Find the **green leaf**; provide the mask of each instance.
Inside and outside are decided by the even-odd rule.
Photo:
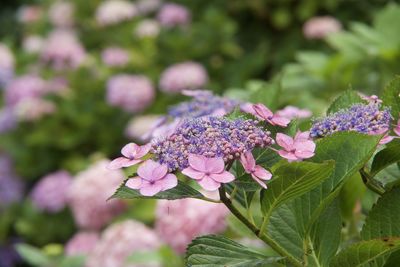
[[[279,99],[281,91],[281,85],[280,79],[269,83],[259,80],[253,80],[247,83],[245,87],[252,91],[250,98],[250,102],[255,103],[262,103],[272,110],[276,110],[279,106]]]
[[[63,258],[60,262],[59,266],[62,267],[83,267],[85,264],[85,256],[70,256]]]
[[[339,193],[342,185],[351,177],[370,159],[377,147],[380,137],[361,134],[354,132],[339,132],[318,141],[316,149],[316,155],[310,160],[319,163],[329,160],[335,160],[335,169],[331,176],[321,184],[309,192],[294,200],[277,208],[276,210],[272,212],[267,230],[267,235],[274,240],[277,245],[300,261],[302,261],[304,254],[303,241],[313,224],[329,204]]]
[[[388,84],[385,88],[383,92],[382,99],[385,106],[387,106],[391,107],[391,112],[392,116],[396,119],[399,118],[400,108],[400,77],[398,76]]]
[[[275,208],[288,201],[304,194],[320,184],[332,174],[335,163],[334,161],[330,161],[319,164],[308,162],[300,162],[288,163],[281,166],[274,172],[274,178],[268,184],[268,190],[261,190],[261,208],[264,215],[268,217]]]
[[[361,237],[365,240],[374,239],[372,238],[388,237],[395,236],[400,237],[400,188],[395,188],[390,191],[385,193],[382,197],[380,197],[369,213],[367,217],[364,225],[361,232]]]
[[[378,261],[387,256],[391,253],[400,250],[400,239],[396,238],[388,238],[386,239],[375,239],[367,241],[363,241],[354,244],[343,250],[337,255],[333,258],[329,266],[332,267],[354,267],[369,266],[375,262]]]
[[[170,200],[186,198],[193,198],[204,199],[204,197],[201,193],[189,186],[180,181],[179,180],[177,186],[169,190],[163,191],[151,197],[144,196],[140,194],[138,190],[131,189],[125,186],[125,181],[117,190],[114,194],[110,199],[116,198],[123,199],[166,199]]]
[[[273,264],[283,258],[267,258],[267,257],[225,237],[212,235],[204,236],[194,239],[187,249],[186,256],[187,266],[196,267],[246,267],[251,266],[253,267],[276,266]]]
[[[396,139],[385,146],[387,147],[377,153],[374,158],[373,161],[371,168],[371,175],[375,175],[387,167],[397,162],[400,162],[400,139]]]
[[[311,254],[312,258],[319,263],[317,266],[328,266],[331,259],[336,253],[339,247],[341,239],[341,234],[342,222],[340,214],[340,210],[339,201],[335,200],[321,215],[312,228],[310,232],[310,240],[312,253]]]
[[[333,102],[328,109],[327,112],[328,115],[332,113],[334,113],[342,109],[344,109],[348,108],[353,105],[359,103],[365,103],[361,98],[356,91],[349,89],[343,93],[338,97]]]
[[[16,249],[19,255],[27,262],[32,265],[40,267],[49,266],[51,263],[51,259],[47,256],[39,249],[30,245],[26,244],[16,244]]]
[[[340,201],[341,213],[345,219],[352,219],[354,214],[354,209],[357,201],[361,200],[363,195],[365,194],[366,188],[359,173],[355,173],[352,177],[351,176],[343,186],[340,192],[340,197],[339,195]]]

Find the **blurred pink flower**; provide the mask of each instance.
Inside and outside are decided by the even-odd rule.
[[[17,18],[19,22],[29,24],[29,23],[33,23],[39,20],[42,16],[43,11],[41,7],[38,5],[24,5],[20,7],[17,12]]]
[[[256,165],[256,161],[253,156],[250,150],[246,152],[241,155],[241,156],[240,160],[244,168],[245,172],[251,174],[252,178],[264,188],[265,188],[266,190],[267,186],[263,181],[269,180],[272,178],[272,174],[268,171],[259,165]]]
[[[165,122],[164,116],[158,115],[139,115],[141,116],[136,116],[130,120],[125,130],[125,136],[126,136],[131,139],[138,140],[144,142],[150,141],[151,138],[154,130],[160,125],[161,121]]]
[[[271,110],[270,110],[264,105],[260,103],[252,105],[252,111],[248,106],[249,110],[247,112],[254,115],[258,118],[266,121],[272,125],[278,125],[276,126],[286,127],[290,122],[290,120],[284,117],[282,117],[277,114],[273,114]]]
[[[162,26],[168,27],[183,26],[187,26],[191,21],[191,15],[188,9],[185,7],[181,5],[173,3],[167,3],[162,6],[157,15],[158,20]]]
[[[104,26],[116,24],[130,19],[138,15],[138,11],[135,5],[129,1],[123,0],[106,0],[101,3],[98,7],[96,11],[96,21],[100,26]]]
[[[118,47],[108,47],[102,51],[101,57],[103,62],[107,65],[111,67],[115,66],[116,67],[121,67],[126,65],[129,61],[129,56],[130,58],[128,51]]]
[[[201,200],[187,198],[189,199],[171,200],[173,201],[163,200],[159,200],[157,206],[155,228],[162,240],[172,247],[176,252],[182,254],[185,252],[187,245],[191,243],[192,240],[198,236],[209,234],[216,234],[226,230],[226,219],[229,213],[225,206],[222,204],[212,203]]]
[[[283,117],[290,120],[297,119],[308,118],[312,116],[312,112],[310,110],[306,109],[300,109],[294,106],[286,106],[285,108],[276,112],[276,115]]]
[[[221,183],[227,183],[232,182],[235,178],[231,173],[225,170],[225,164],[223,158],[208,158],[204,156],[200,155],[189,154],[188,160],[189,162],[189,167],[181,171],[183,174],[191,178],[196,180],[202,188],[209,191],[213,191],[217,189],[221,186]]]
[[[65,246],[65,254],[69,256],[81,255],[85,255],[85,256],[92,252],[94,248],[98,242],[100,238],[98,233],[94,232],[86,232],[82,231],[77,233],[69,240]]]
[[[142,75],[136,75],[120,74],[112,77],[108,80],[107,85],[107,101],[110,105],[119,107],[123,109],[128,112],[132,112],[133,113],[142,111],[148,107],[153,101],[155,96],[155,91],[151,82],[148,78]]]
[[[14,56],[9,48],[5,45],[1,43],[0,44],[0,87],[8,83],[13,78],[14,74],[14,69],[15,61]]]
[[[39,98],[26,98],[18,102],[14,107],[14,112],[17,119],[21,121],[35,121],[41,118],[46,115],[54,113],[56,110],[56,106],[50,101]]]
[[[189,89],[198,89],[204,87],[208,82],[208,75],[204,67],[198,63],[192,62],[185,62],[169,66],[161,75],[159,85],[161,90],[165,92],[173,93],[177,93]]]
[[[86,57],[86,52],[85,50],[77,38],[72,32],[65,30],[55,30],[50,34],[45,42],[44,46],[41,53],[41,59],[45,62],[50,64],[54,69],[59,70],[70,69],[74,69],[78,67],[82,64]]]
[[[101,160],[91,166],[87,169],[77,174],[68,192],[68,201],[77,224],[80,228],[98,230],[111,221],[113,218],[124,210],[125,206],[123,202],[117,199],[107,200],[116,190],[123,181],[125,177],[124,173],[120,170],[111,171],[106,168],[110,162],[109,160]]]
[[[313,157],[316,145],[313,141],[305,139],[304,133],[298,132],[294,138],[284,134],[280,133],[276,134],[276,140],[277,144],[283,148],[283,150],[279,150],[278,152],[280,156],[285,158],[291,161],[298,161],[304,159]]]
[[[151,144],[147,144],[142,146],[140,146],[134,143],[129,143],[122,148],[121,153],[124,156],[115,159],[109,163],[108,168],[111,169],[118,169],[135,165],[143,161],[141,158],[145,156],[150,150],[151,148]]]
[[[68,172],[64,171],[58,171],[53,173],[49,174],[44,177],[36,184],[31,193],[30,197],[33,203],[38,209],[52,213],[60,212],[66,206],[67,202],[67,193],[72,182],[72,178]]]
[[[47,83],[40,77],[36,75],[28,75],[30,74],[18,77],[8,83],[5,90],[5,103],[10,106],[14,106],[24,99],[38,98],[42,96],[47,93]]]
[[[335,18],[330,16],[323,16],[321,17],[315,17],[310,19],[304,24],[303,28],[303,32],[304,36],[308,39],[322,39],[329,35],[333,33],[339,32],[342,28],[342,26],[340,22]]]
[[[137,37],[141,38],[150,37],[157,37],[160,31],[160,27],[158,22],[154,20],[150,19],[145,19],[140,22],[135,29],[135,31],[134,32]]]
[[[29,35],[23,39],[23,48],[25,52],[32,54],[36,54],[41,52],[43,48],[44,44],[44,40],[41,36],[37,35]]]
[[[70,2],[65,0],[58,0],[53,3],[50,7],[49,12],[49,18],[51,23],[56,27],[63,27],[67,28],[73,26],[74,22],[74,7],[73,3]]]
[[[93,251],[89,255],[85,267],[155,267],[160,267],[160,265],[152,263],[131,264],[127,265],[125,264],[128,257],[135,253],[156,251],[160,247],[161,243],[155,232],[143,224],[133,220],[126,220],[109,226],[102,234],[100,240],[96,245]]]
[[[166,165],[162,165],[152,160],[148,160],[139,166],[137,172],[138,176],[130,179],[126,182],[126,186],[133,189],[139,189],[141,194],[145,196],[153,196],[158,193],[175,187],[178,182],[177,178],[173,173],[168,173],[168,169]]]

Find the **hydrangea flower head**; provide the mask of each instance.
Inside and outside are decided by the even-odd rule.
[[[321,39],[333,33],[339,32],[342,28],[341,24],[338,20],[333,17],[329,16],[323,16],[321,17],[315,17],[310,19],[304,24],[303,29],[304,36],[308,39]]]
[[[198,63],[192,62],[183,62],[171,66],[166,69],[161,75],[159,86],[162,91],[170,93],[176,93],[180,92],[184,90],[193,89],[198,89],[203,87],[207,84],[208,80],[208,75],[204,67]]]
[[[102,56],[102,60],[107,66],[114,67],[121,67],[126,65],[129,61],[129,55],[128,51],[118,47],[109,47],[102,51],[101,58]]]
[[[152,152],[155,156],[156,160],[162,164],[166,164],[171,171],[178,170],[182,170],[189,167],[188,158],[190,154],[201,155],[210,158],[222,157],[225,163],[234,159],[238,159],[243,152],[251,150],[256,147],[266,147],[273,143],[270,133],[257,126],[257,121],[249,119],[247,120],[243,119],[229,120],[225,118],[211,117],[206,118],[200,118],[188,119],[182,122],[170,136],[153,142]]]
[[[167,3],[162,6],[157,16],[158,19],[161,25],[167,27],[185,26],[189,24],[191,20],[191,15],[188,9],[185,7],[181,5],[173,3]]]
[[[155,91],[151,82],[147,77],[140,75],[136,75],[120,74],[112,77],[108,80],[107,85],[107,101],[110,105],[120,107],[128,112],[138,112],[142,111],[150,105],[154,99],[155,95]]]
[[[73,26],[74,22],[74,6],[71,2],[63,0],[59,1],[55,1],[50,7],[49,12],[49,18],[52,24],[56,27],[67,28]]]
[[[7,86],[5,90],[5,100],[6,104],[10,106],[14,106],[24,99],[40,98],[42,96],[47,92],[47,83],[40,77],[36,75],[25,75],[17,78],[11,81]]]
[[[100,238],[98,233],[94,232],[86,232],[82,231],[77,233],[69,240],[65,246],[65,254],[69,256],[82,255],[87,255],[91,252],[93,251],[93,250]]]
[[[68,172],[64,171],[57,171],[59,172],[52,173],[42,178],[36,185],[31,193],[31,199],[33,203],[38,209],[52,213],[55,213],[60,211],[66,206],[67,202],[67,193],[70,186],[72,182],[72,178]]]
[[[96,19],[97,23],[101,26],[106,26],[116,24],[130,19],[138,15],[138,11],[135,5],[129,1],[123,0],[106,0],[101,3],[98,7],[96,11]]]
[[[354,131],[366,134],[379,134],[388,131],[390,126],[391,116],[389,110],[387,109],[380,110],[380,104],[370,104],[366,105],[360,104],[355,104],[349,108],[337,112],[326,117],[315,120],[310,131],[311,137],[315,138],[318,137],[323,137],[339,131]]]
[[[150,19],[144,19],[146,20],[142,20],[137,26],[134,31],[134,33],[137,37],[142,38],[151,37],[157,37],[160,31],[160,27],[158,22],[154,20]]]

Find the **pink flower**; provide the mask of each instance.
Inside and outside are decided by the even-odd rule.
[[[119,169],[123,167],[127,167],[135,165],[143,161],[139,158],[141,158],[147,154],[150,150],[151,146],[151,144],[147,144],[142,146],[140,146],[134,143],[129,143],[122,148],[121,153],[124,157],[120,157],[113,160],[108,166],[109,169]]]
[[[286,118],[282,117],[277,114],[275,114],[264,105],[260,103],[252,105],[252,109],[249,109],[249,106],[243,108],[248,111],[247,112],[252,114],[261,119],[266,121],[272,125],[278,125],[276,126],[286,127],[290,122],[290,120]]]
[[[310,110],[304,109],[300,109],[294,106],[286,106],[285,108],[276,112],[276,115],[286,118],[290,120],[295,119],[308,118],[312,116],[312,112]]]
[[[133,189],[139,189],[141,194],[145,196],[153,196],[161,191],[164,191],[172,188],[176,186],[178,181],[176,176],[174,174],[168,173],[168,169],[166,165],[160,164],[152,160],[147,160],[139,167],[137,172],[139,176],[134,178],[129,179],[126,183],[126,186]]]
[[[320,39],[324,38],[329,35],[340,31],[342,27],[341,23],[336,18],[329,16],[322,16],[320,17],[314,17],[310,19],[304,24],[303,29],[304,36],[308,39]]]
[[[191,20],[191,15],[188,9],[185,7],[181,5],[172,3],[168,3],[163,5],[157,15],[157,17],[161,25],[166,27],[169,28],[179,26],[185,26],[189,24]]]
[[[121,48],[117,47],[109,47],[105,49],[104,49],[101,54],[102,60],[106,65],[111,67],[115,66],[117,67],[121,67],[125,65],[129,62],[129,52]]]
[[[92,252],[94,248],[98,242],[100,238],[98,233],[95,232],[83,231],[77,233],[69,240],[65,246],[65,254],[69,256],[80,255],[87,255],[91,252]]]
[[[271,173],[262,167],[258,165],[256,165],[256,162],[251,152],[249,150],[241,155],[241,156],[240,160],[245,170],[245,172],[251,174],[252,178],[264,188],[266,189],[267,188],[266,184],[261,180],[267,180],[271,179],[272,175]]]
[[[384,134],[384,135],[380,141],[379,140],[379,145],[384,145],[390,142],[395,138],[397,137],[393,136],[390,136],[388,132],[389,132],[389,129],[382,129],[378,131],[373,131],[368,133],[371,135],[377,135]],[[394,130],[395,132],[395,129]]]
[[[232,182],[235,178],[231,173],[225,170],[225,166],[223,158],[208,158],[202,155],[198,155],[190,154],[188,158],[189,163],[189,167],[183,170],[182,173],[187,176],[198,181],[198,182],[202,188],[209,191],[213,191],[217,189],[221,186],[221,183],[227,183]]]
[[[316,147],[314,142],[305,138],[304,133],[298,132],[294,139],[291,137],[281,133],[277,133],[276,140],[277,144],[283,148],[283,150],[279,150],[278,152],[280,156],[285,158],[291,161],[298,161],[306,158],[310,158],[314,156],[315,147]]]
[[[399,137],[400,135],[400,119],[399,119],[396,126],[393,130]]]
[[[96,19],[97,23],[101,26],[105,26],[112,25],[125,21],[129,20],[138,15],[138,11],[135,5],[129,1],[123,0],[106,0],[101,3],[98,7],[96,11]]]

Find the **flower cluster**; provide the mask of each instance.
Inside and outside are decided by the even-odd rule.
[[[140,252],[153,251],[159,248],[160,242],[155,232],[150,229],[142,223],[132,220],[128,220],[111,225],[103,232],[100,240],[96,245],[93,251],[88,256],[85,267],[113,267],[126,266],[124,264],[129,256],[136,252]],[[142,264],[141,267],[159,266],[157,265],[153,265]],[[128,265],[132,267],[137,265]]]
[[[102,51],[101,57],[103,62],[108,66],[112,67],[116,66],[117,67],[121,67],[126,65],[129,61],[129,55],[128,51],[118,47],[109,47]]]
[[[49,12],[49,18],[52,24],[57,27],[67,28],[73,26],[74,22],[74,7],[72,3],[64,0],[60,0],[62,1],[57,1],[53,3],[50,7]]]
[[[99,229],[106,224],[116,215],[123,211],[125,206],[121,201],[115,200],[106,201],[115,191],[124,179],[124,175],[122,171],[111,171],[106,168],[109,164],[109,160],[101,160],[78,174],[74,179],[68,191],[68,201],[73,213],[77,225],[82,228],[98,230]],[[104,177],[100,179],[99,177]]]
[[[8,47],[1,43],[0,44],[0,87],[1,87],[9,81],[13,77],[14,73],[14,68],[15,60],[13,55],[11,51]]]
[[[106,26],[116,24],[130,19],[138,15],[138,11],[135,5],[129,1],[123,0],[108,0],[101,3],[98,7],[96,11],[96,20],[98,24],[102,26]]]
[[[172,201],[162,200],[158,201],[156,213],[156,231],[162,240],[173,248],[176,252],[181,254],[185,252],[188,244],[196,237],[202,235],[219,233],[225,230],[226,226],[226,222],[225,220],[229,212],[223,204],[217,204],[195,199],[182,199]]]
[[[157,37],[160,31],[160,27],[158,22],[154,20],[150,19],[145,19],[140,22],[135,29],[134,33],[137,37],[142,38],[151,37]]]
[[[23,48],[26,53],[33,54],[37,54],[41,52],[44,46],[44,40],[41,36],[37,35],[27,35],[23,40]]]
[[[66,206],[67,202],[67,193],[70,186],[72,182],[72,178],[68,172],[64,171],[57,171],[59,172],[52,173],[44,177],[36,184],[31,193],[31,199],[33,203],[38,209],[52,213],[55,213],[60,211]]]
[[[185,26],[189,24],[191,20],[191,15],[188,9],[181,5],[176,4],[172,3],[167,3],[169,4],[164,4],[161,8],[157,16],[158,19],[161,25],[167,27]]]
[[[100,238],[98,234],[95,232],[78,232],[69,240],[65,246],[65,254],[70,256],[77,255],[87,255],[92,252],[94,248],[98,242]]]
[[[166,164],[170,170],[183,170],[189,166],[188,158],[189,154],[201,155],[212,158],[217,157],[223,158],[225,162],[239,158],[242,153],[249,151],[256,147],[266,147],[273,143],[270,133],[257,126],[257,121],[248,119],[248,120],[243,119],[229,120],[224,118],[211,117],[207,118],[188,119],[181,124],[171,136],[154,142],[152,152],[161,164]]]
[[[323,137],[339,131],[354,131],[366,134],[380,134],[389,130],[391,118],[389,110],[387,109],[380,110],[380,104],[374,104],[364,105],[362,104],[356,104],[347,109],[339,111],[326,117],[315,120],[310,131],[311,137]]]
[[[13,163],[9,157],[3,154],[0,154],[0,210],[9,204],[20,200],[22,197],[24,186],[15,173],[13,167]]]
[[[25,99],[37,98],[43,96],[47,91],[47,84],[43,79],[36,75],[25,75],[17,78],[11,81],[7,86],[5,92],[5,101],[8,106],[13,106]]]
[[[174,118],[196,118],[206,116],[221,116],[232,111],[236,107],[241,103],[239,101],[224,97],[217,96],[213,95],[211,91],[192,91],[197,92],[191,101],[183,102],[177,105],[170,107],[168,111],[168,115]]]
[[[108,80],[107,87],[107,102],[111,105],[120,107],[128,112],[138,112],[142,111],[149,106],[152,102],[155,96],[155,91],[151,82],[147,77],[140,75],[134,75],[120,74],[112,77]]]
[[[159,86],[162,91],[170,93],[175,93],[180,92],[184,90],[191,89],[198,89],[203,87],[207,84],[208,80],[208,75],[204,67],[198,63],[192,62],[185,62],[183,63],[176,64],[167,68],[161,75]]]
[[[341,24],[338,20],[333,17],[327,16],[324,16],[320,17],[315,17],[310,19],[304,24],[303,29],[304,36],[309,39],[321,39],[333,33],[338,32],[342,29],[342,25]]]

